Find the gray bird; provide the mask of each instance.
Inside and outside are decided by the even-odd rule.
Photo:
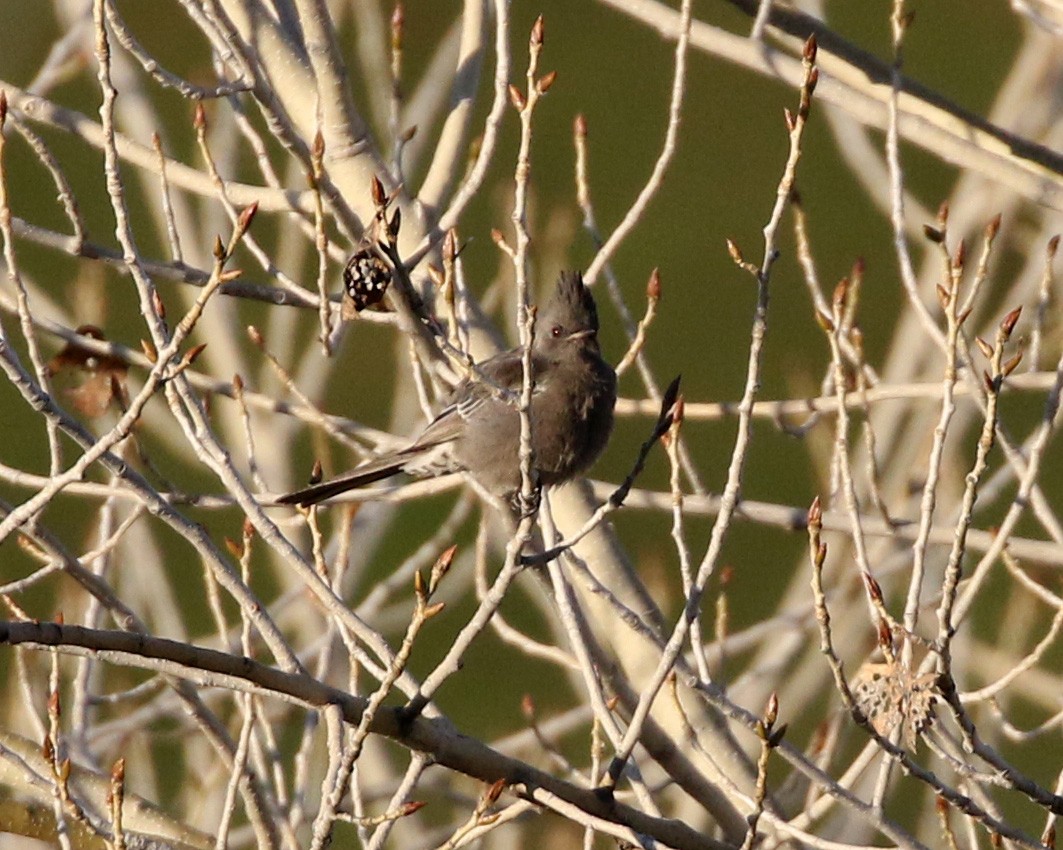
[[[578,272],[563,272],[554,293],[537,317],[531,361],[535,387],[530,409],[535,468],[544,487],[564,483],[588,468],[603,451],[612,430],[617,381],[613,368],[602,358],[597,339],[599,324],[594,300]],[[277,500],[282,504],[311,505],[354,488],[373,483],[401,471],[419,477],[431,477],[466,470],[493,494],[512,502],[521,486],[519,458],[520,422],[516,400],[503,398],[489,384],[468,378],[456,387],[444,408],[409,447],[365,463],[342,476],[286,495]],[[481,372],[494,385],[519,395],[522,379],[521,348],[500,354],[478,365]]]

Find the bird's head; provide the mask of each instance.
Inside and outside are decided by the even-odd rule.
[[[559,356],[570,347],[598,349],[597,334],[599,327],[596,305],[590,291],[584,284],[580,272],[562,272],[554,292],[544,307],[540,310],[536,320],[535,349],[546,356]]]

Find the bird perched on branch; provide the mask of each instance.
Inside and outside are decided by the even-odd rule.
[[[550,299],[536,317],[531,363],[535,385],[530,407],[534,467],[543,486],[562,484],[587,469],[603,451],[612,429],[617,380],[613,369],[601,356],[597,336],[599,325],[594,299],[578,272],[563,272]],[[280,504],[310,505],[401,472],[424,478],[465,470],[494,495],[512,501],[521,488],[519,449],[521,427],[517,401],[523,380],[522,350],[518,348],[500,354],[478,365],[485,380],[467,379],[457,386],[438,415],[407,448],[373,459],[341,476],[283,496],[278,500]]]

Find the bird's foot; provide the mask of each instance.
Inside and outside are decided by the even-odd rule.
[[[522,492],[517,493],[514,498],[514,506],[518,514],[521,519],[537,515],[541,505],[541,487],[536,486],[529,495]]]

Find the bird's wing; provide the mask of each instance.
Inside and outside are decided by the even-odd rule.
[[[448,404],[418,439],[416,445],[429,445],[453,439],[460,435],[463,422],[471,417],[486,402],[508,403],[498,394],[498,388],[513,393],[520,393],[523,379],[523,368],[520,348],[501,353],[477,365],[478,370],[485,380],[465,379],[453,392]],[[542,357],[533,354],[532,367],[533,374],[543,374]],[[537,386],[534,392],[538,393],[543,387]],[[431,442],[421,443],[427,437]]]

